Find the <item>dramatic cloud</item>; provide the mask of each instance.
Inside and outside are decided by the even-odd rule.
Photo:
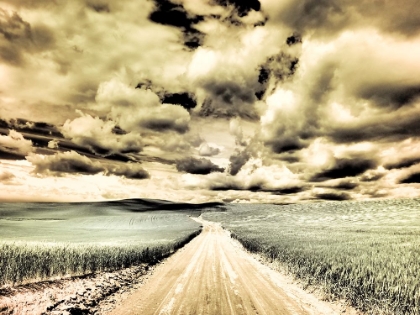
[[[245,149],[241,151],[236,149],[235,154],[233,154],[229,159],[230,163],[229,167],[229,171],[230,175],[236,175],[251,157],[251,156],[250,152],[246,149]]]
[[[32,141],[25,139],[22,134],[14,130],[9,130],[9,135],[0,135],[0,157],[3,159],[20,159],[28,154],[34,150],[33,146]]]
[[[185,109],[190,110],[196,107],[197,104],[193,97],[191,97],[188,93],[182,92],[184,93],[169,93],[164,95],[162,99],[162,102],[171,104],[180,105],[185,108]]]
[[[61,130],[64,136],[70,139],[75,143],[81,146],[89,149],[94,153],[106,156],[111,154],[122,153],[140,152],[142,150],[142,146],[140,137],[132,132],[130,133],[125,133],[116,127],[115,123],[111,121],[104,121],[98,118],[94,118],[89,115],[83,115],[82,117],[66,121]]]
[[[418,164],[420,163],[420,158],[413,158],[411,159],[404,159],[396,163],[387,164],[386,163],[385,168],[390,169],[397,169],[409,167],[413,165]]]
[[[143,168],[136,164],[129,163],[123,164],[107,164],[95,161],[85,156],[83,156],[74,151],[66,151],[68,152],[58,153],[54,155],[47,156],[43,155],[31,154],[25,158],[35,166],[34,173],[50,175],[49,174],[61,176],[63,173],[84,174],[89,175],[101,173],[105,175],[112,175],[123,176],[130,179],[142,179],[149,178],[149,174]]]
[[[343,192],[327,192],[323,193],[319,193],[315,195],[315,198],[327,200],[334,200],[339,201],[350,200],[351,198],[352,197],[348,194]]]
[[[367,25],[376,27],[382,31],[407,36],[415,36],[420,31],[420,24],[416,18],[420,12],[414,0],[405,1],[403,6],[393,2],[385,2],[380,5],[367,0],[361,0],[357,1],[357,6],[353,1],[319,0],[308,0],[297,2],[290,0],[278,2],[274,1],[264,1],[263,10],[268,14],[270,18],[279,22],[283,23],[292,29],[301,33],[315,34],[325,36],[332,36],[346,29],[353,29]]]
[[[304,136],[306,132],[310,135],[311,131],[301,130],[306,128],[301,117],[302,113],[299,109],[296,97],[293,92],[279,89],[267,99],[268,109],[266,113],[262,118],[263,134],[263,138],[266,144],[271,147],[272,151],[275,153],[282,153],[284,152],[298,150],[308,145],[308,143]]]
[[[189,125],[190,117],[187,111],[183,107],[175,105],[170,105],[164,104],[154,109],[145,110],[140,113],[141,116],[136,117],[138,121],[131,121],[127,116],[127,120],[122,122],[122,126],[132,127],[133,129],[137,126],[152,130],[157,131],[163,132],[172,130],[180,133],[184,133],[189,130]]]
[[[27,53],[37,53],[50,48],[54,45],[54,37],[52,32],[45,26],[41,24],[32,27],[31,24],[23,20],[21,16],[16,12],[12,13],[0,8],[0,57],[4,62],[9,63],[15,66],[19,66],[23,64]]]
[[[113,175],[122,176],[129,179],[146,179],[150,177],[149,173],[142,168],[139,164],[129,163],[127,163],[127,164],[108,167],[105,173],[105,175]]]
[[[411,174],[407,177],[401,180],[400,183],[405,184],[416,183],[420,183],[420,173],[414,173],[412,174]]]
[[[188,13],[182,5],[178,4],[169,0],[155,0],[156,7],[155,11],[152,12],[149,17],[151,21],[164,25],[173,26],[181,29],[183,33],[184,37],[184,43],[187,47],[192,48],[197,48],[201,43],[201,39],[203,34],[196,29],[194,25],[203,20],[202,16],[193,15]]]
[[[376,181],[382,178],[386,174],[385,170],[380,171],[376,170],[368,170],[370,171],[366,171],[361,177],[361,180],[365,182],[371,182]]]
[[[357,187],[358,187],[358,183],[354,181],[342,181],[338,183],[336,183],[338,184],[331,186],[337,189],[351,190]]]
[[[209,189],[212,191],[232,194],[236,192],[241,194],[241,196],[248,194],[257,194],[266,198],[273,196],[281,196],[294,195],[295,197],[306,190],[305,184],[299,180],[298,176],[294,174],[286,167],[281,167],[273,165],[269,166],[263,166],[262,160],[251,158],[238,174],[234,176],[218,173],[212,173],[207,176],[198,178],[192,178],[191,176],[184,178],[186,186],[193,188]]]
[[[57,173],[71,173],[92,174],[96,174],[105,171],[105,168],[97,161],[93,161],[87,157],[80,155],[76,152],[72,151],[67,151],[69,152],[59,153],[55,155],[47,156],[37,155],[33,154],[28,156],[27,159],[30,162],[35,166],[34,172],[42,174],[50,172]]]
[[[44,198],[60,193],[83,199],[117,198],[131,196],[164,198],[187,201],[225,200],[230,201],[286,203],[315,200],[341,200],[419,196],[420,147],[420,7],[415,0],[397,1],[276,0],[182,0],[122,1],[90,0],[58,1],[2,0],[0,6],[0,156],[4,170],[16,176],[3,185],[4,192],[15,196],[37,193]],[[102,187],[86,191],[82,187]]]
[[[337,159],[332,167],[317,174],[310,179],[313,181],[324,181],[329,179],[333,179],[349,177],[360,175],[366,171],[375,167],[375,163],[373,161],[365,159]]]
[[[179,172],[186,172],[192,174],[199,174],[204,175],[209,174],[213,172],[224,172],[224,169],[211,162],[210,160],[203,158],[198,159],[191,157],[180,160],[176,162],[176,167]]]
[[[187,110],[180,105],[162,104],[158,95],[153,92],[149,89],[136,89],[129,86],[123,82],[116,80],[111,80],[100,85],[96,99],[105,108],[111,110],[111,117],[123,130],[132,131],[139,131],[146,129],[159,132],[174,131],[180,133],[185,133],[189,128],[190,116]]]
[[[223,6],[233,6],[235,10],[236,10],[239,16],[242,17],[246,15],[252,10],[258,11],[261,9],[261,5],[259,1],[257,0],[216,0],[215,2]]]

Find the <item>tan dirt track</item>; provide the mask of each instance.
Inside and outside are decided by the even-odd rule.
[[[319,301],[312,295],[306,293],[289,282],[280,274],[261,264],[239,246],[219,224],[201,220],[203,227],[203,232],[183,248],[172,256],[163,264],[157,267],[156,271],[142,287],[125,300],[112,311],[111,315],[158,315],[169,314],[188,315],[263,314],[284,315],[289,314],[298,315],[309,314],[330,315],[343,313],[332,307],[328,303]]]

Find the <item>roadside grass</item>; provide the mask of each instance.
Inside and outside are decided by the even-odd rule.
[[[192,220],[188,216],[198,216],[201,212],[196,209],[188,209],[172,211],[147,209],[142,206],[142,200],[126,200],[122,201],[95,203],[0,203],[0,287],[11,286],[40,281],[57,279],[68,276],[78,276],[105,271],[112,271],[141,264],[152,264],[167,256],[196,236],[201,230],[200,224]],[[156,201],[152,205],[159,205],[164,203]]]
[[[116,270],[145,263],[153,264],[166,257],[187,243],[202,231],[198,230],[176,240],[167,242],[163,244],[157,244],[146,246],[142,245],[128,244],[109,245],[82,243],[58,243],[36,242],[22,242],[4,241],[0,242],[0,286],[13,286],[26,283],[53,279],[68,276],[79,276],[99,272]]]
[[[226,213],[204,213],[204,219],[222,222],[223,226],[250,251],[262,254],[269,260],[279,262],[282,267],[300,279],[307,285],[315,285],[321,287],[329,298],[346,299],[353,306],[369,314],[420,314],[420,199],[406,199],[402,200],[387,200],[363,202],[333,202],[283,206],[265,205],[231,205]]]

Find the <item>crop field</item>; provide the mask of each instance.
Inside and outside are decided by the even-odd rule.
[[[307,284],[321,287],[328,296],[334,298],[344,298],[354,306],[368,314],[420,314],[420,199],[396,199],[359,202],[332,202],[286,205],[240,204],[227,206],[227,212],[203,213],[204,219],[219,222],[232,233],[232,237],[238,239],[249,251],[260,253],[272,261],[278,262],[282,267]]]
[[[166,210],[154,210],[150,207],[145,207],[140,201],[126,201],[122,202],[65,204],[49,203],[0,203],[0,287],[7,285],[11,286],[29,282],[51,279],[66,276],[82,275],[102,271],[115,270],[143,263],[153,263],[173,252],[200,232],[201,226],[187,216],[198,216],[200,211],[186,209],[182,211]]]

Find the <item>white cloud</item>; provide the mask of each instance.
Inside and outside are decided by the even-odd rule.
[[[5,152],[20,155],[25,156],[34,150],[33,146],[32,141],[25,139],[22,134],[14,130],[9,130],[9,135],[5,136],[6,135],[0,135],[0,147],[2,147]]]
[[[200,156],[214,156],[219,154],[221,150],[220,149],[217,145],[207,143],[207,142],[201,144],[198,150]]]
[[[142,150],[142,143],[141,138],[138,134],[131,132],[124,134],[118,134],[116,131],[116,124],[112,120],[104,121],[97,117],[93,117],[89,115],[80,113],[82,116],[73,120],[67,120],[61,129],[64,136],[70,139],[77,144],[90,149],[94,152],[101,154],[101,152],[105,151],[104,155],[108,155],[114,153],[138,152]]]

